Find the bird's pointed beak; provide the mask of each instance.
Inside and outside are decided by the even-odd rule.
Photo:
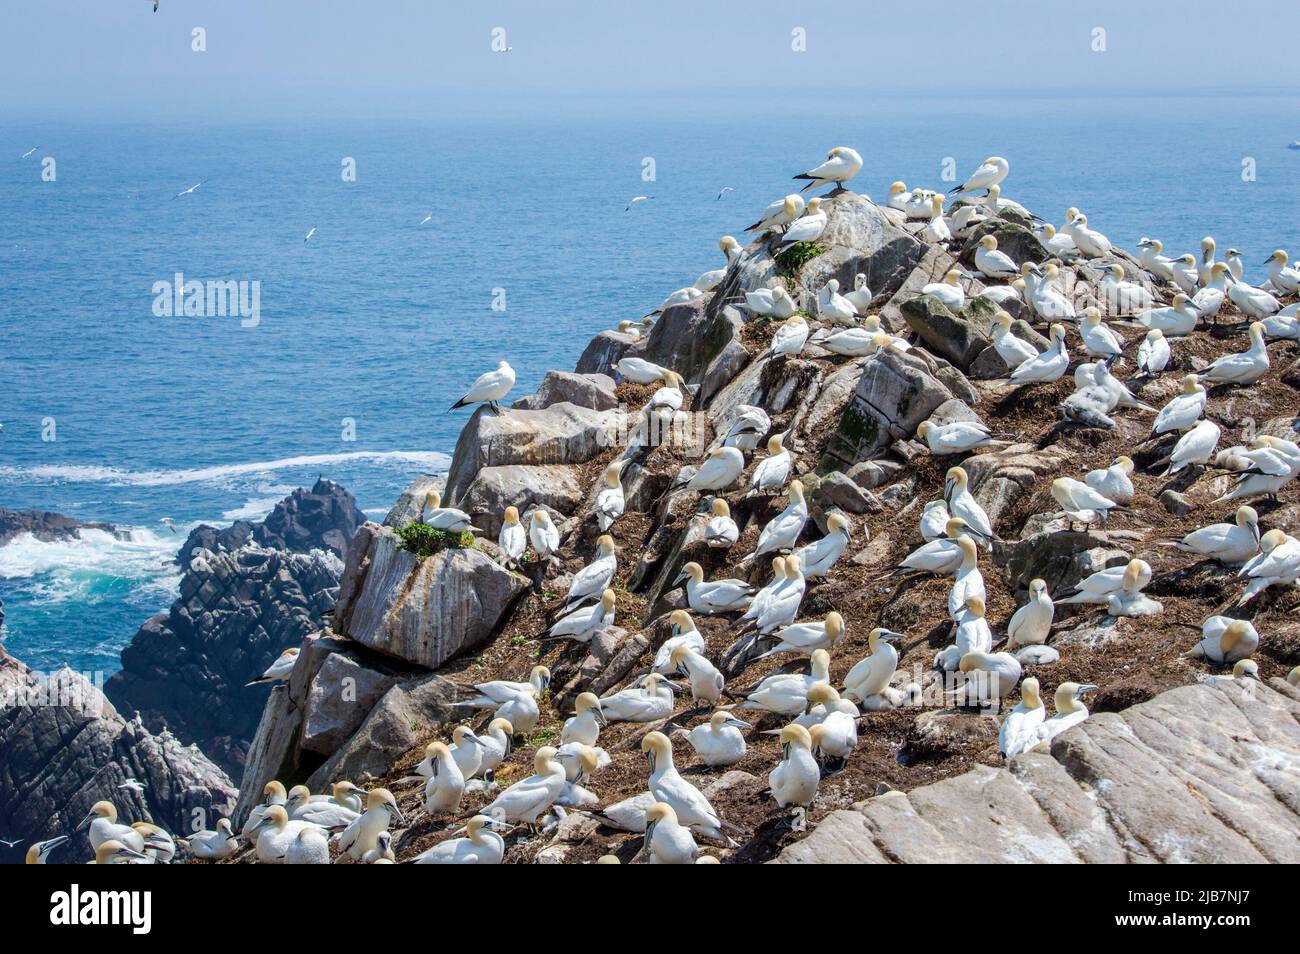
[[[741,729],[748,730],[754,728],[751,724],[743,720],[733,717],[729,717],[724,720],[724,724]]]

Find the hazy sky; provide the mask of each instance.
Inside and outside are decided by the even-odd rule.
[[[52,116],[72,112],[159,120],[183,110],[228,115],[416,115],[487,106],[506,108],[541,98],[559,104],[594,95],[615,102],[663,94],[704,107],[758,98],[736,94],[749,90],[797,90],[809,108],[831,108],[844,89],[945,94],[971,92],[981,85],[1017,95],[1080,92],[1290,92],[1300,79],[1292,8],[1279,0],[1233,0],[1048,2],[1044,0],[913,0],[887,3],[768,0],[672,0],[581,2],[546,0],[494,3],[435,2],[431,0],[164,0],[156,15],[149,0],[48,0],[5,4],[0,32],[0,110],[12,117]],[[492,54],[490,32],[503,26],[512,53]],[[207,52],[191,51],[191,29],[206,28]],[[791,51],[791,30],[806,30],[807,51]],[[1092,52],[1093,29],[1105,28],[1106,52]]]

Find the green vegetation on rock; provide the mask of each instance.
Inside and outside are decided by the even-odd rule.
[[[455,532],[440,530],[414,521],[396,531],[400,541],[399,548],[414,553],[417,557],[426,558],[444,549],[468,549],[474,547],[474,537],[470,531]]]

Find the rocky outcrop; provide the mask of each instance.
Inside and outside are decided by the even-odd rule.
[[[1006,768],[976,767],[971,772],[904,793],[891,792],[826,816],[808,838],[783,850],[778,863],[1295,863],[1300,860],[1300,717],[1300,697],[1278,680],[1276,690],[1260,684],[1197,685],[1174,689],[1122,712],[1097,714],[1054,740],[1051,755],[1031,753],[1014,758]]]
[[[0,508],[0,546],[4,546],[21,534],[31,534],[35,539],[45,542],[59,541],[77,538],[79,529],[97,530],[112,534],[127,534],[127,531],[120,531],[111,523],[79,521],[57,513],[39,510],[28,510],[18,511]]]
[[[139,711],[150,730],[169,729],[187,742],[195,742],[231,775],[241,775],[244,753],[257,727],[268,689],[249,685],[285,649],[320,629],[335,600],[343,555],[353,532],[364,520],[350,494],[331,481],[320,480],[311,491],[295,490],[261,523],[242,522],[221,530],[204,526],[193,531],[180,552],[184,570],[179,596],[166,614],[148,620],[122,652],[122,668],[107,684],[106,693],[118,707]]]
[[[367,523],[358,533],[349,556],[334,615],[333,630],[362,645],[433,670],[462,651],[477,646],[490,637],[517,596],[527,587],[527,579],[502,567],[474,548],[446,549],[423,559],[399,547],[400,541],[393,529]]]
[[[27,667],[0,649],[0,829],[7,839],[25,840],[9,860],[17,860],[29,843],[63,834],[75,839],[54,860],[64,862],[85,860],[90,854],[89,842],[76,828],[97,800],[113,801],[123,822],[146,820],[178,833],[210,826],[233,810],[237,791],[223,772],[194,747],[182,745],[171,733],[151,734],[137,718],[125,720],[88,677],[65,668],[40,683]],[[140,781],[145,788],[140,794],[118,787],[131,777]]]

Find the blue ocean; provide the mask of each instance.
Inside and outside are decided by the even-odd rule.
[[[571,368],[591,334],[653,309],[666,294],[722,263],[718,237],[736,234],[834,144],[854,145],[867,161],[853,188],[883,198],[894,179],[940,189],[945,158],[964,176],[990,153],[1012,162],[1004,192],[1057,224],[1074,204],[1117,244],[1132,249],[1143,234],[1163,239],[1168,254],[1195,251],[1206,233],[1255,264],[1279,246],[1300,257],[1300,152],[1286,149],[1298,133],[1291,98],[1106,99],[880,100],[865,96],[848,104],[764,103],[725,111],[645,107],[631,119],[610,108],[569,108],[561,119],[541,110],[424,121],[170,124],[5,120],[0,135],[0,507],[45,509],[132,529],[130,542],[94,532],[67,544],[18,539],[0,549],[7,649],[33,667],[115,671],[121,645],[173,599],[178,576],[172,557],[189,526],[260,518],[286,493],[322,474],[345,484],[370,514],[381,514],[413,476],[444,470],[467,412],[445,412],[475,377],[505,357],[520,373],[514,397],[533,391],[548,368]],[[157,285],[183,279],[258,284],[258,320],[156,314]],[[55,181],[41,179],[46,156],[55,158]],[[653,197],[625,212],[634,195]],[[158,523],[173,517],[179,535]]]

